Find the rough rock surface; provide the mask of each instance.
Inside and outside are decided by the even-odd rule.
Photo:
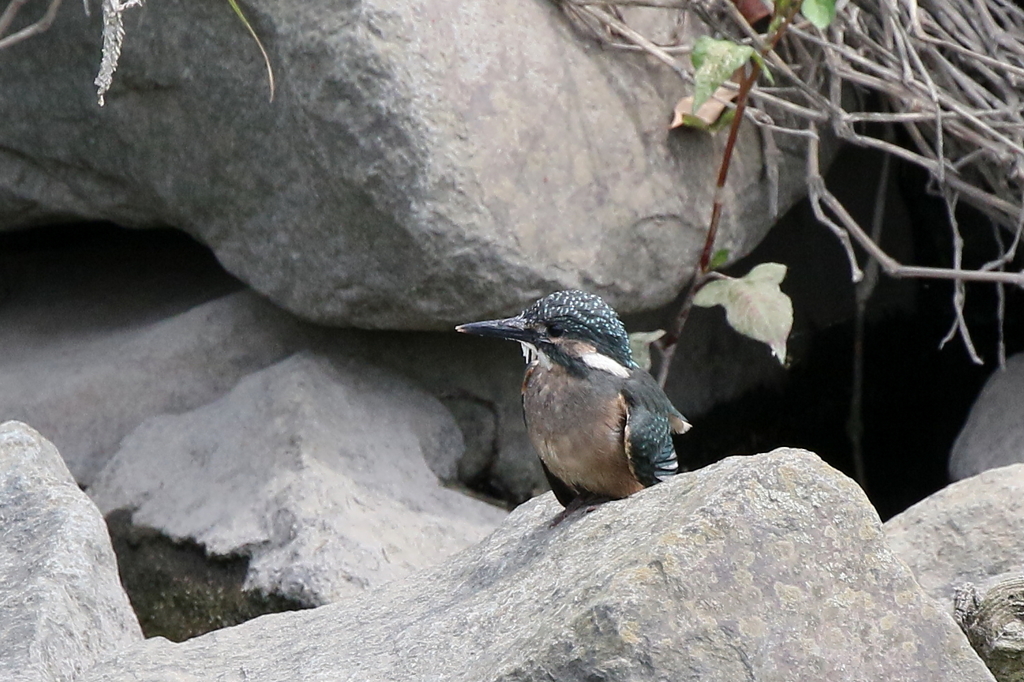
[[[1018,570],[992,577],[980,585],[966,583],[956,589],[954,617],[965,633],[998,682],[1024,682],[1024,565]]]
[[[98,330],[70,321],[65,326],[53,320],[41,326],[34,322],[47,308],[37,309],[33,315],[0,327],[0,415],[30,422],[55,443],[80,484],[88,485],[117,448],[120,440],[150,416],[183,412],[209,402],[224,394],[244,375],[267,366],[297,350],[305,333],[300,323],[251,292],[237,292],[164,319],[142,321],[142,315],[129,315],[130,323],[115,329]]]
[[[952,609],[955,587],[966,582],[980,583],[991,577],[1021,566],[1024,561],[1024,463],[987,471],[979,475],[952,484],[918,503],[886,522],[885,531],[888,542],[896,554],[910,567],[921,586],[933,597]]]
[[[1024,463],[1024,352],[1008,358],[1005,369],[995,371],[976,400],[968,418],[952,449],[949,466],[950,475],[955,480],[963,479],[980,473],[985,470],[1017,463]]]
[[[250,561],[248,556],[209,557],[203,547],[193,542],[173,540],[155,529],[132,525],[130,510],[119,510],[108,514],[105,518],[118,563],[121,582],[130,599],[145,637],[163,636],[173,641],[182,641],[214,630],[239,624],[268,613],[308,608],[306,604],[279,595],[244,589]]]
[[[220,397],[244,376],[324,338],[324,352],[394,368],[415,380],[453,411],[468,443],[462,462],[456,449],[438,455],[431,465],[445,481],[460,480],[500,498],[521,503],[547,486],[527,440],[520,407],[521,355],[512,344],[482,344],[457,333],[411,333],[313,328],[250,292],[237,292],[240,284],[220,267],[209,251],[186,236],[172,231],[134,231],[93,225],[0,235],[0,418],[17,418],[33,424],[56,443],[81,485],[89,485],[125,435],[150,416],[185,412]]]
[[[522,354],[514,343],[484,340],[454,333],[367,332],[356,330],[339,330],[326,333],[320,337],[317,351],[343,361],[355,359],[397,371],[415,381],[440,400],[455,418],[463,434],[467,449],[439,451],[428,463],[436,475],[446,481],[460,481],[501,499],[522,502],[548,488],[537,457],[526,435],[520,391],[524,369]]]
[[[117,565],[104,522],[94,504],[79,490],[54,446],[29,426],[11,420],[0,425],[0,679],[10,682],[65,682],[100,660],[143,638],[137,621],[118,579]]]
[[[502,499],[521,502],[547,487],[525,433],[520,407],[521,355],[513,344],[482,344],[456,333],[414,333],[314,328],[251,292],[238,292],[239,282],[225,272],[206,249],[185,236],[165,231],[138,232],[108,227],[86,227],[77,232],[69,228],[1,236],[0,249],[0,418],[16,418],[32,424],[57,445],[79,483],[88,487],[122,439],[147,417],[186,412],[220,397],[242,378],[322,339],[325,353],[394,369],[418,382],[453,412],[469,443],[461,462],[457,450],[438,452],[430,466],[447,482],[462,481]]]
[[[125,508],[134,509],[133,524],[154,528],[173,538],[192,539],[214,555],[250,555],[246,587],[285,596],[313,605],[333,601],[433,564],[483,537],[504,518],[505,512],[442,486],[425,462],[436,452],[462,448],[461,435],[449,414],[435,399],[391,373],[355,362],[333,364],[307,353],[301,353],[242,380],[227,396],[187,414],[151,418],[130,434],[91,487],[90,494],[104,513]]]
[[[267,49],[277,77],[277,96],[269,102],[265,69],[251,37],[228,6],[167,0],[127,12],[124,51],[105,109],[97,106],[92,84],[100,58],[100,12],[62,11],[48,32],[0,53],[0,91],[20,94],[0,101],[0,219],[4,229],[69,219],[101,219],[132,227],[176,226],[209,245],[230,271],[286,309],[318,322],[376,328],[433,329],[513,311],[550,290],[578,285],[606,296],[621,312],[655,307],[673,300],[700,254],[723,139],[696,132],[668,132],[667,123],[684,86],[666,67],[644,56],[604,50],[574,29],[553,2],[499,0],[469,5],[458,0],[377,0],[294,3],[252,0],[245,9]],[[772,223],[760,135],[746,126],[732,167],[719,245],[737,258],[756,245]],[[804,193],[803,155],[782,138],[781,211]],[[679,18],[660,16],[665,39]]]
[[[949,615],[940,611],[886,545],[878,517],[856,485],[808,452],[784,450],[749,458],[732,458],[549,528],[558,506],[550,494],[523,505],[492,536],[441,565],[354,599],[308,611],[267,616],[176,645],[151,639],[102,664],[83,678],[83,682],[232,679],[266,682],[278,680],[634,680],[790,682],[836,680],[967,682],[993,679]]]

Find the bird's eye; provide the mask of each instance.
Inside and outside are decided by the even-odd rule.
[[[549,337],[556,338],[562,336],[564,332],[564,328],[560,324],[556,323],[552,323],[547,326],[547,333]]]

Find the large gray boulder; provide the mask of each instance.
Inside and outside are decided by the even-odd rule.
[[[0,225],[10,228],[74,218],[111,220],[132,227],[177,226],[210,246],[227,269],[286,309],[317,322],[373,328],[440,329],[462,321],[513,312],[554,288],[581,287],[602,294],[623,313],[671,302],[693,270],[704,239],[723,139],[696,132],[668,132],[670,113],[685,87],[667,68],[646,56],[603,49],[572,27],[553,2],[500,0],[469,5],[458,0],[334,0],[318,3],[247,2],[244,8],[268,50],[279,88],[271,103],[258,50],[240,20],[224,5],[165,0],[129,11],[119,69],[105,108],[99,108],[91,85],[100,57],[100,12],[89,18],[67,5],[47,33],[0,52],[0,118]],[[760,135],[746,125],[733,163],[718,246],[738,257],[751,249],[772,225]],[[802,146],[783,136],[781,210],[805,192]],[[662,13],[657,38],[669,39],[681,17]]]
[[[141,629],[119,581],[117,565],[104,522],[94,504],[78,488],[54,446],[28,425],[12,421],[0,424],[0,678],[6,682],[68,682],[85,669],[142,638]]]
[[[42,305],[0,327],[0,418],[26,420],[55,442],[78,483],[87,486],[117,449],[120,440],[150,416],[185,412],[220,397],[246,375],[282,359],[302,346],[307,333],[299,322],[251,292],[238,292],[162,319],[149,320],[150,311],[123,311],[125,325],[98,331],[81,319],[38,321],[53,311]],[[102,303],[79,299],[79,306],[93,310]]]
[[[246,378],[223,398],[187,414],[150,418],[128,437],[88,491],[104,513],[129,508],[134,524],[156,529],[176,540],[191,540],[202,545],[210,556],[249,556],[245,588],[283,596],[311,606],[335,601],[433,564],[484,537],[505,518],[505,512],[442,486],[426,464],[448,450],[462,450],[461,434],[445,408],[429,395],[390,372],[352,361],[332,364],[309,353],[301,353]]]
[[[950,456],[949,471],[953,480],[961,480],[978,474],[988,469],[1024,462],[1024,352],[1008,358],[1005,368],[997,370],[992,374],[973,406],[966,422],[955,442]]]
[[[885,525],[886,538],[893,550],[911,569],[924,590],[952,611],[955,588],[966,582],[979,583],[1005,572],[1024,568],[1024,463],[991,470],[948,486],[887,521]]]
[[[629,680],[806,682],[857,680],[968,682],[992,679],[950,616],[937,608],[886,545],[877,516],[857,485],[806,451],[781,450],[766,455],[732,458],[552,527],[548,524],[560,508],[549,494],[523,505],[488,539],[436,567],[351,600],[308,611],[267,616],[176,645],[151,639],[99,665],[82,682],[224,680],[263,682],[293,680]]]

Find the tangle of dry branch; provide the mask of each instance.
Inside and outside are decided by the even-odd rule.
[[[783,43],[766,55],[778,85],[754,88],[745,118],[769,133],[797,135],[808,142],[807,173],[811,204],[818,219],[838,237],[848,255],[852,280],[859,281],[863,275],[852,243],[856,243],[891,276],[955,280],[956,319],[952,330],[960,335],[973,359],[979,360],[963,318],[963,284],[967,280],[1024,286],[1024,272],[1007,271],[1024,227],[1024,11],[1011,0],[839,0],[835,22],[823,33],[806,22],[790,25]],[[962,270],[959,245],[951,256],[951,268],[936,268],[904,265],[889,257],[826,188],[818,167],[818,131],[828,130],[843,141],[878,150],[923,168],[929,173],[931,190],[946,201],[954,231],[954,245],[963,243],[953,212],[958,201],[973,205],[1015,236],[997,259],[976,270]],[[731,0],[556,0],[578,27],[610,47],[645,51],[672,68],[685,82],[692,82],[687,44],[659,45],[628,25],[629,11],[690,12],[716,34],[763,50],[766,37],[750,26]],[[909,149],[866,132],[864,123],[901,125],[913,145]],[[850,92],[875,95],[875,111],[863,106],[866,97],[849,97]],[[775,163],[773,154],[765,154],[766,164]]]
[[[41,18],[10,35],[6,35],[19,12],[28,0],[11,0],[0,16],[0,49],[6,48],[47,30],[52,24],[61,5],[62,0],[50,0],[46,11]]]

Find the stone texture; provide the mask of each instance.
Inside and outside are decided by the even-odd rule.
[[[952,449],[949,466],[950,476],[955,480],[965,479],[988,469],[1024,462],[1024,352],[1008,358],[1005,369],[995,371],[976,400],[967,420]]]
[[[965,682],[992,679],[950,616],[940,611],[886,545],[878,519],[859,487],[808,452],[783,450],[759,456],[727,459],[551,528],[548,524],[559,508],[549,494],[523,505],[489,538],[439,566],[377,589],[363,597],[309,611],[267,616],[176,645],[152,639],[96,667],[82,682],[219,679],[267,682],[285,680],[632,680],[796,682],[830,680]]]
[[[469,442],[463,462],[456,450],[435,453],[432,470],[447,482],[462,481],[501,499],[521,502],[547,487],[526,436],[520,409],[521,353],[511,344],[479,344],[459,334],[386,332],[316,328],[279,309],[255,293],[237,291],[239,283],[220,268],[210,252],[187,237],[166,231],[139,232],[115,228],[81,227],[2,235],[0,248],[0,416],[31,422],[57,445],[80,484],[88,486],[124,437],[149,416],[184,413],[220,397],[243,377],[303,348],[317,346],[330,355],[391,367],[421,384],[454,413]]]
[[[444,333],[367,332],[354,330],[340,330],[326,333],[317,339],[316,351],[342,360],[358,359],[397,371],[417,382],[442,402],[454,416],[462,431],[466,444],[465,452],[452,449],[436,453],[438,458],[428,462],[435,474],[445,481],[458,480],[501,499],[520,503],[548,488],[536,454],[528,440],[523,418],[520,390],[524,369],[522,354],[516,344],[478,339],[452,332]]]
[[[148,637],[162,636],[174,641],[182,641],[219,629],[239,624],[263,614],[307,608],[306,604],[279,595],[244,589],[250,561],[247,555],[229,557],[209,557],[202,546],[190,541],[173,540],[155,529],[132,525],[132,510],[125,509],[110,513],[105,518],[118,563],[122,585],[128,594],[144,635]]]
[[[442,487],[425,462],[440,452],[462,449],[461,435],[447,411],[432,397],[391,373],[353,361],[332,364],[309,353],[301,353],[242,380],[227,396],[187,414],[151,418],[129,435],[89,491],[103,512],[134,508],[133,524],[154,528],[175,539],[193,539],[213,555],[247,555],[251,557],[245,586],[315,605],[339,599],[435,563],[483,537],[504,518],[505,512]]]
[[[1021,566],[1024,555],[1024,463],[992,470],[950,485],[887,521],[885,525],[886,538],[893,550],[911,569],[924,590],[952,610],[955,587],[966,582],[981,583],[988,578]]]
[[[0,413],[6,418],[18,418],[32,423],[57,445],[78,483],[88,486],[118,446],[121,439],[150,416],[183,412],[209,402],[224,394],[242,377],[287,356],[303,343],[305,331],[300,323],[251,292],[238,292],[162,319],[146,319],[150,312],[127,311],[125,324],[99,331],[78,318],[38,325],[33,322],[50,311],[43,305],[29,315],[8,318],[11,324],[0,327]]]
[[[998,682],[1024,682],[1024,572],[1023,568],[995,576],[978,585],[969,582],[956,588],[954,617],[965,633]]]
[[[229,7],[167,0],[128,13],[121,63],[104,109],[97,107],[92,83],[100,57],[100,13],[62,11],[47,33],[0,53],[0,91],[20,93],[0,103],[0,221],[6,229],[76,218],[111,220],[130,227],[177,226],[210,246],[227,269],[283,307],[315,322],[373,328],[442,329],[463,321],[511,313],[550,290],[579,286],[603,295],[621,312],[650,309],[671,301],[692,271],[703,242],[723,138],[690,131],[667,131],[671,111],[685,87],[666,67],[644,56],[603,49],[574,29],[554,3],[501,0],[470,5],[456,0],[334,0],[324,3],[248,2],[245,10],[270,53],[279,86],[274,101],[268,101],[265,69],[253,41]],[[739,258],[758,242],[772,223],[759,133],[745,126],[733,164],[718,246]],[[798,140],[783,135],[781,211],[804,193],[803,153]],[[661,33],[676,32],[680,17],[661,14]]]
[[[77,487],[55,447],[34,430],[21,422],[8,421],[0,425],[0,679],[10,682],[65,682],[104,658],[142,638],[140,628],[118,578],[117,565],[104,522],[94,504]]]
[[[317,329],[303,324],[255,294],[236,292],[240,284],[220,267],[208,250],[184,235],[170,231],[134,231],[96,225],[3,235],[0,240],[0,415],[32,422],[58,445],[80,484],[89,485],[126,434],[151,415],[180,413],[214,400],[245,376],[323,338],[323,352],[392,367],[422,384],[453,412],[468,441],[463,463],[455,449],[441,454],[431,464],[438,475],[450,483],[460,479],[503,500],[524,501],[547,486],[527,440],[520,410],[521,356],[514,346],[477,344],[461,335]]]

